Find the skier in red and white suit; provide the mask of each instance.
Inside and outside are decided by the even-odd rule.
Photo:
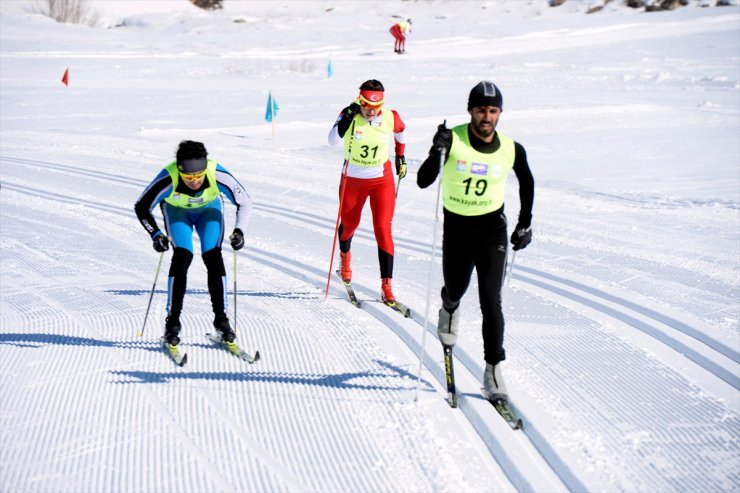
[[[390,28],[390,32],[394,38],[394,49],[395,53],[400,54],[405,53],[405,41],[407,36],[411,31],[411,19],[407,19],[406,21],[402,21],[395,24]]]
[[[360,94],[354,102],[342,110],[330,132],[328,138],[330,145],[344,144],[347,170],[343,200],[341,204],[339,234],[341,269],[341,276],[345,282],[351,281],[350,253],[351,241],[360,221],[365,202],[369,197],[373,220],[373,226],[378,247],[382,298],[388,305],[396,302],[391,285],[393,271],[394,249],[391,224],[395,208],[395,186],[392,166],[389,157],[390,138],[393,133],[395,148],[395,172],[401,180],[406,175],[405,148],[405,125],[397,112],[384,106],[384,88],[381,82],[373,79],[365,82],[360,86]]]

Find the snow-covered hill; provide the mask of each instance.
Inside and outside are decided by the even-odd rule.
[[[554,9],[544,1],[231,1],[221,11],[205,12],[182,0],[89,2],[100,18],[97,27],[59,24],[30,11],[31,2],[3,0],[0,9],[0,491],[332,491],[537,491],[738,491],[740,487],[740,139],[740,7],[700,8],[698,1],[677,11],[649,14],[611,2],[598,14],[584,15],[588,2],[571,0]],[[476,283],[463,302],[463,325],[454,360],[461,407],[446,405],[441,350],[434,328],[441,280],[440,258],[435,258],[428,292],[436,195],[415,185],[415,175],[438,123],[463,124],[468,92],[480,79],[493,79],[503,92],[505,109],[499,127],[526,147],[536,181],[533,244],[516,255],[505,306],[507,320],[505,377],[525,429],[513,432],[480,395],[483,360]],[[196,256],[190,271],[181,336],[190,361],[176,368],[160,350],[167,290],[161,273],[143,338],[139,336],[159,257],[133,214],[133,203],[183,139],[203,140],[213,156],[238,176],[256,201],[245,248],[236,257],[225,247],[231,302],[236,299],[239,342],[263,356],[251,366],[212,346],[204,336],[212,321],[203,264]],[[407,320],[380,304],[377,253],[368,209],[353,244],[354,284],[365,309],[347,304],[343,288],[333,279],[328,301],[323,299],[337,209],[341,149],[327,146],[326,136],[337,114],[368,77],[383,81],[388,102],[407,122],[409,176],[401,182],[394,228],[396,247],[395,293],[413,309]],[[388,27],[400,17],[414,20],[405,56],[394,55]],[[263,120],[269,90],[281,106],[274,128]],[[506,199],[510,218],[518,213],[516,180],[512,176]],[[422,338],[426,340],[423,370],[416,385]],[[227,208],[227,229],[233,226],[233,208]],[[59,80],[69,67],[69,87]]]

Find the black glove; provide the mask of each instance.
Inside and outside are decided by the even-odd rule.
[[[360,106],[357,102],[353,102],[347,107],[343,109],[342,114],[350,118],[352,118],[356,115],[360,113]]]
[[[446,120],[445,123],[439,125],[436,133],[433,138],[433,149],[440,153],[444,151],[446,152],[450,147],[452,142],[452,134],[451,130],[446,128]]]
[[[231,245],[234,250],[240,250],[244,245],[244,237],[243,233],[239,228],[235,228],[232,233],[230,237]]]
[[[404,155],[396,155],[395,160],[396,172],[400,179],[403,179],[406,175],[407,171],[407,167]]]
[[[161,253],[167,251],[169,248],[169,241],[167,237],[159,231],[152,239],[153,243],[153,247],[156,251]]]
[[[343,138],[350,126],[354,118],[360,111],[360,104],[354,102],[342,110],[341,115],[337,124],[338,135]]]
[[[532,238],[532,234],[531,225],[525,228],[518,224],[515,229],[511,236],[511,242],[513,246],[513,250],[515,251],[526,248],[527,245],[531,242]]]

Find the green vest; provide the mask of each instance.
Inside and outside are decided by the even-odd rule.
[[[208,180],[209,186],[196,197],[176,192],[180,179],[176,161],[172,162],[165,167],[171,178],[173,186],[170,195],[164,199],[168,203],[176,207],[187,208],[196,208],[203,207],[219,197],[220,193],[216,180],[216,162],[210,159],[207,161],[206,176]]]
[[[475,150],[470,144],[468,136],[468,123],[452,128],[452,145],[442,172],[443,205],[448,211],[465,216],[476,216],[486,214],[501,208],[504,202],[505,186],[508,173],[513,167],[515,156],[515,148],[513,140],[497,132],[501,147],[492,153],[482,153]]]
[[[345,157],[352,165],[362,167],[372,167],[383,166],[389,157],[388,148],[391,135],[394,129],[394,115],[390,109],[384,108],[382,121],[379,126],[371,126],[362,115],[355,115],[353,134],[347,133],[344,137]]]

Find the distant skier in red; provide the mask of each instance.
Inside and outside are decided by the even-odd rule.
[[[411,32],[411,19],[407,19],[406,21],[402,21],[395,24],[390,28],[390,32],[393,36],[395,40],[394,45],[394,49],[395,53],[400,54],[405,53],[405,42],[407,34]]]

